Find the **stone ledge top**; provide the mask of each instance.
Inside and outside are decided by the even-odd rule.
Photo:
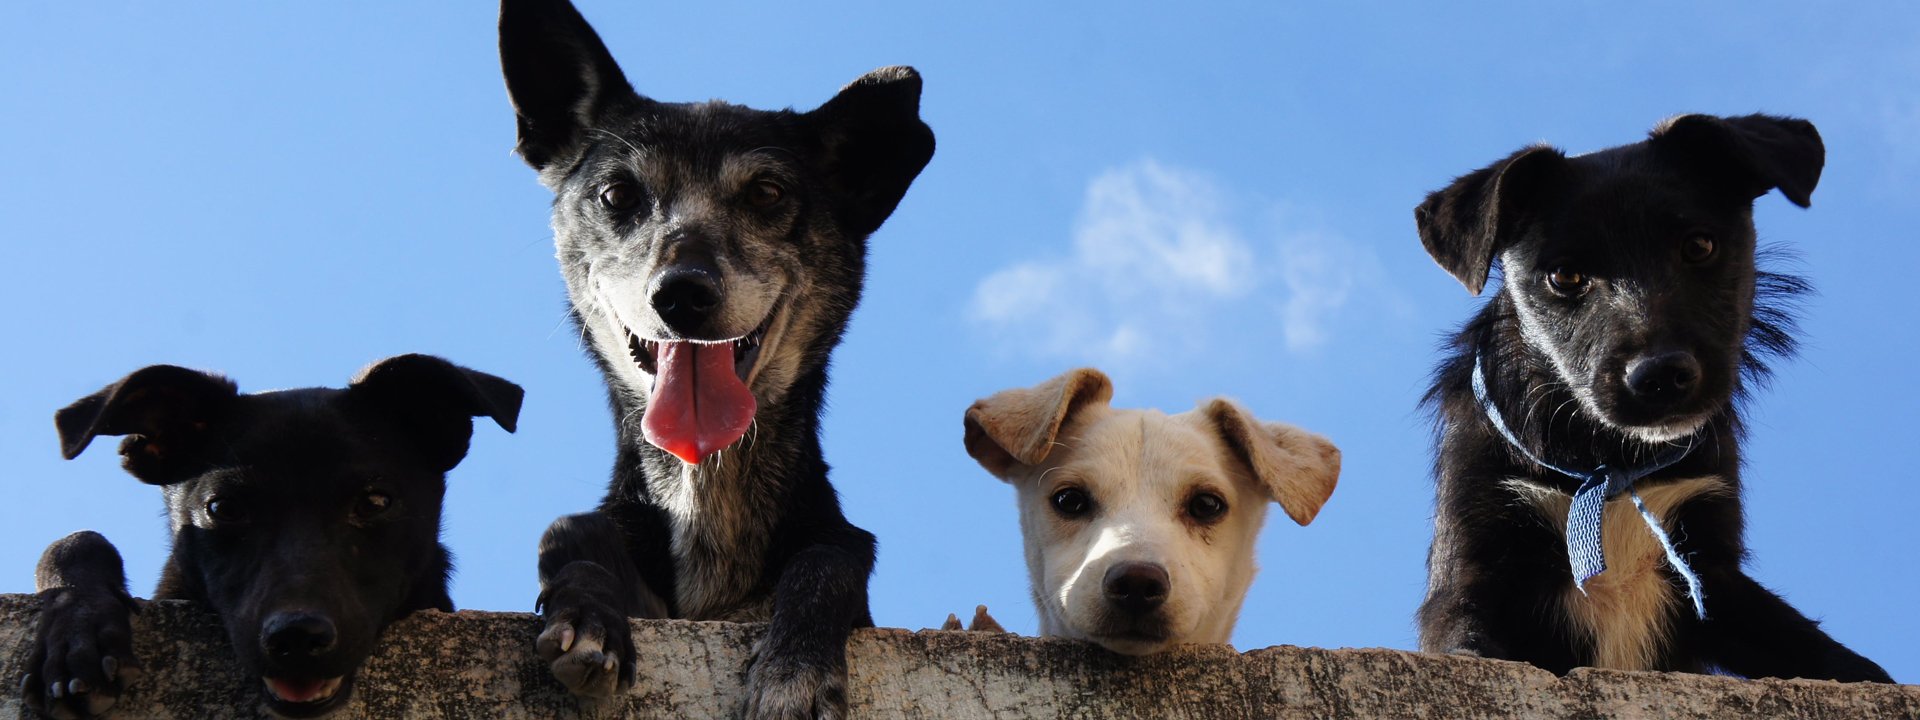
[[[1191,646],[1144,658],[1125,657],[1079,641],[966,632],[877,628],[856,631],[849,646],[851,717],[897,719],[1147,718],[1333,720],[1385,718],[1627,720],[1774,718],[1920,720],[1920,686],[1799,680],[1749,680],[1689,674],[1578,670],[1563,678],[1521,663],[1378,649],[1327,649],[1280,646],[1240,653],[1227,646]],[[678,621],[633,621],[641,652],[637,688],[614,704],[584,710],[550,676],[531,648],[540,628],[538,616],[522,613],[426,611],[391,626],[360,675],[354,699],[336,719],[422,720],[448,718],[727,718],[739,715],[750,646],[763,630],[760,625]],[[136,653],[150,670],[109,713],[110,718],[218,720],[261,717],[258,683],[239,676],[218,619],[189,602],[152,602],[135,620]],[[32,595],[0,595],[0,718],[33,718],[16,694],[39,611]]]

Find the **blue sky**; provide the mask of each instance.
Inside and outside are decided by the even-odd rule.
[[[923,115],[939,137],[938,154],[872,244],[868,293],[837,356],[824,443],[849,516],[882,540],[872,604],[877,623],[919,629],[985,602],[1014,631],[1034,631],[1011,489],[979,470],[962,450],[960,416],[972,399],[1091,363],[1115,377],[1118,404],[1181,411],[1216,393],[1329,436],[1346,451],[1342,484],[1313,526],[1271,522],[1235,644],[1413,647],[1432,499],[1427,422],[1416,407],[1439,338],[1478,303],[1421,252],[1410,211],[1426,192],[1533,141],[1582,152],[1636,140],[1668,114],[1774,112],[1813,119],[1827,140],[1828,165],[1809,211],[1768,195],[1755,206],[1762,239],[1790,246],[1820,293],[1805,305],[1806,349],[1755,402],[1746,476],[1752,574],[1903,681],[1920,680],[1920,546],[1910,408],[1920,402],[1913,268],[1920,265],[1920,10],[1894,3],[1664,3],[1228,5],[961,3],[581,3],[641,92],[663,100],[725,99],[758,107],[813,108],[851,78],[885,64],[913,64],[926,76]],[[529,391],[517,436],[482,424],[466,461],[450,475],[445,538],[461,560],[453,597],[462,608],[531,611],[536,537],[552,518],[591,507],[607,479],[613,441],[599,381],[565,321],[543,190],[516,156],[488,3],[9,3],[0,8],[0,245],[0,503],[0,592],[29,592],[39,550],[71,530],[100,529],[123,550],[136,594],[149,594],[166,550],[159,493],[120,473],[110,444],[61,462],[50,418],[54,410],[145,364],[172,363],[227,372],[247,391],[343,383],[361,365],[400,352],[429,352],[518,381]]]

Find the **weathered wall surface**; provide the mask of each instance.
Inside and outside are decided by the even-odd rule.
[[[851,699],[855,719],[985,718],[1300,719],[1421,718],[1684,719],[1783,718],[1920,720],[1920,686],[1741,680],[1709,676],[1580,670],[1563,679],[1522,664],[1374,649],[1272,648],[1241,653],[1219,646],[1193,647],[1139,660],[1118,656],[1083,643],[976,633],[876,629],[856,632],[850,649]],[[759,626],[675,621],[634,622],[643,656],[638,687],[619,704],[584,712],[550,677],[531,649],[540,624],[532,614],[471,612],[421,613],[393,627],[361,674],[355,698],[342,719],[533,718],[728,718],[741,703],[743,672]],[[214,618],[193,605],[155,602],[136,620],[136,652],[152,672],[135,684],[108,717],[201,720],[257,717],[258,681],[237,676],[229,647]],[[19,703],[16,691],[36,619],[36,600],[23,594],[0,597],[0,718],[35,717]]]

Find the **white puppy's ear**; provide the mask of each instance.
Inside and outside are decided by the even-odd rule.
[[[1077,368],[1034,387],[1006,390],[976,402],[964,413],[965,445],[968,452],[981,466],[997,477],[1011,482],[1021,468],[1041,464],[1048,456],[1061,426],[1071,417],[1090,405],[1106,406],[1112,397],[1112,386],[1107,376],[1093,368]]]
[[[1285,423],[1260,421],[1235,402],[1226,398],[1216,398],[1202,405],[1202,412],[1214,425],[1230,450],[1251,469],[1255,478],[1267,487],[1272,496],[1295,522],[1303,526],[1310,523],[1335,489],[1341,465],[1341,452],[1324,437]]]

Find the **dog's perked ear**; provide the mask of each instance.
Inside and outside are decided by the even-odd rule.
[[[1340,471],[1341,452],[1324,437],[1285,423],[1260,421],[1234,402],[1225,398],[1216,398],[1201,405],[1203,414],[1213,423],[1225,443],[1296,523],[1304,526],[1311,522],[1335,489]]]
[[[348,404],[359,410],[387,414],[406,429],[433,470],[444,472],[456,466],[467,452],[472,434],[472,417],[488,416],[508,432],[514,432],[524,392],[518,385],[498,377],[458,366],[435,356],[409,354],[383,360],[363,369],[348,387]]]
[[[224,419],[238,395],[236,385],[226,378],[175,366],[157,365],[140,369],[113,384],[58,411],[54,417],[65,459],[77,458],[97,435],[126,436],[119,449],[126,470],[143,482],[162,486],[191,478],[200,461],[211,427]]]
[[[568,0],[502,0],[498,28],[502,67],[518,126],[517,152],[538,171],[578,149],[585,130],[601,116],[609,104],[625,99],[640,99],[595,31]]]
[[[1456,179],[1449,187],[1431,194],[1414,210],[1421,242],[1434,260],[1475,295],[1481,294],[1495,258],[1521,230],[1528,210],[1550,192],[1567,160],[1558,149],[1546,146],[1534,146],[1522,150],[1490,166]]]
[[[1815,126],[1806,120],[1758,114],[1723,118],[1698,114],[1678,116],[1661,124],[1650,133],[1651,143],[1658,152],[1669,154],[1685,165],[1751,200],[1777,187],[1792,202],[1803,208],[1810,206],[1810,198],[1824,167],[1824,144]]]
[[[934,154],[935,142],[931,129],[918,117],[922,80],[912,67],[894,66],[873,71],[850,83],[828,102],[804,116],[816,132],[820,146],[815,160],[836,196],[836,211],[849,231],[860,238],[871,234],[889,217],[912,183]]]
[[[1108,377],[1094,368],[1077,368],[1031,388],[1005,390],[976,402],[966,410],[964,440],[967,451],[981,466],[997,477],[1012,482],[1021,467],[1039,465],[1050,454],[1059,430],[1070,418],[1092,406],[1106,406],[1112,398],[1112,386]]]

